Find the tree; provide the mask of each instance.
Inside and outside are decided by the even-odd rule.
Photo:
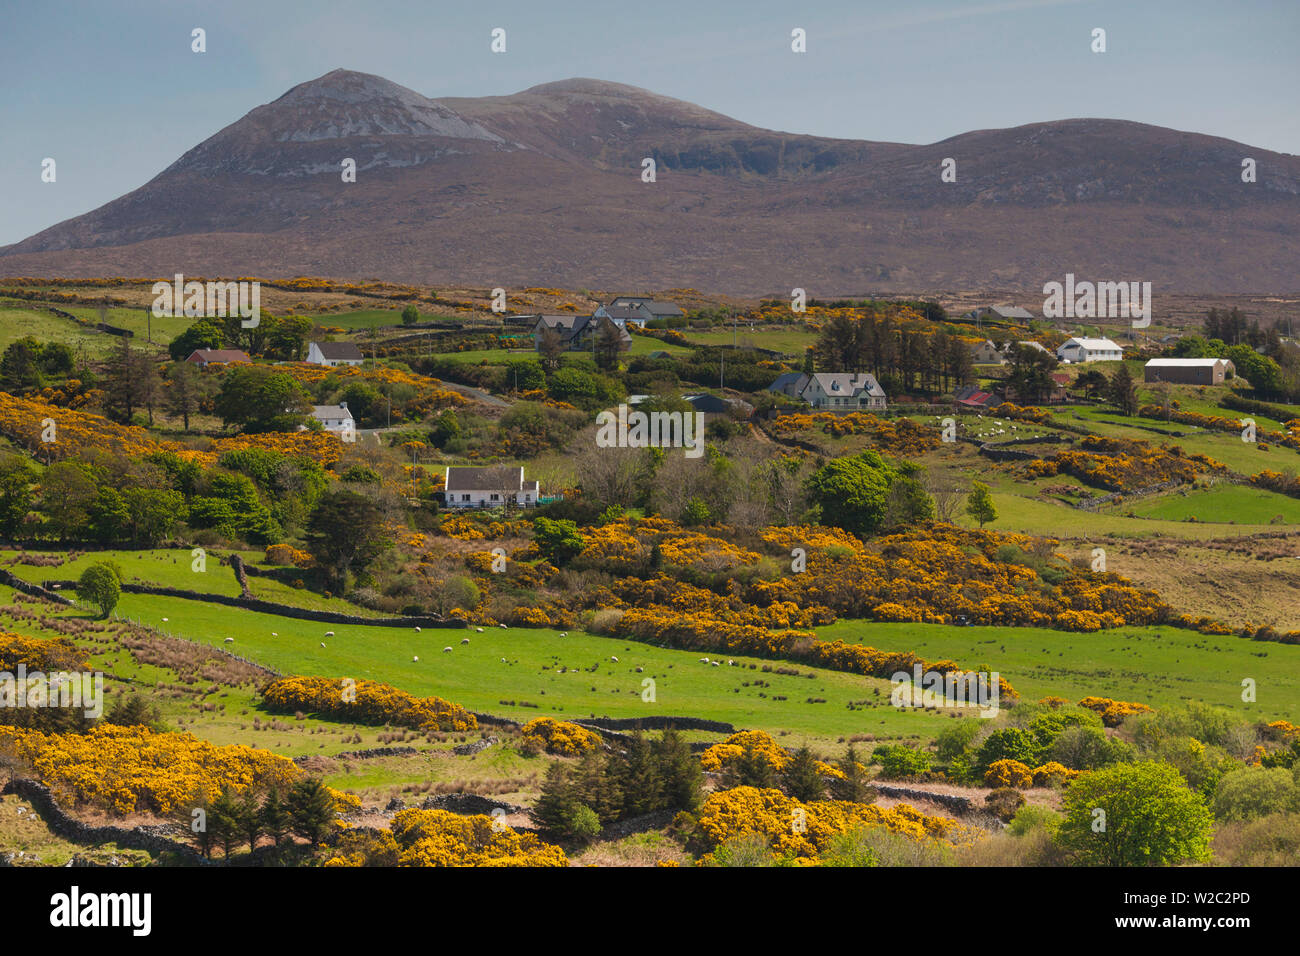
[[[832,776],[827,783],[833,799],[861,803],[872,803],[875,798],[875,791],[868,781],[865,770],[859,762],[854,747],[850,744],[845,755],[838,760],[836,766],[840,772],[840,776]]]
[[[989,486],[977,481],[972,484],[972,489],[967,498],[966,513],[979,523],[981,530],[986,523],[996,520],[997,514],[991,495]]]
[[[116,606],[121,594],[121,582],[114,567],[104,562],[97,562],[86,568],[82,573],[76,586],[78,596],[99,606],[102,617],[107,618]]]
[[[619,353],[629,346],[623,339],[623,331],[611,319],[600,319],[595,336],[595,358],[597,366],[603,370],[617,369]]]
[[[33,486],[37,479],[37,474],[25,459],[17,455],[9,455],[0,461],[0,534],[13,539],[21,528],[32,505],[34,494]]]
[[[505,368],[505,387],[517,392],[544,389],[546,385],[545,372],[539,363],[530,359],[514,359],[507,362]]]
[[[347,490],[340,490],[323,495],[308,521],[306,532],[308,550],[331,576],[338,591],[344,589],[349,571],[362,571],[391,544],[387,536],[382,514],[369,497]]]
[[[1055,385],[1051,375],[1059,363],[1055,355],[1035,347],[1017,342],[1012,344],[1009,355],[1011,363],[1007,379],[1018,400],[1023,403],[1033,403],[1042,401],[1044,396],[1051,393]]]
[[[857,534],[868,534],[878,530],[884,518],[890,487],[899,473],[874,451],[866,451],[858,455],[832,460],[810,476],[807,485],[810,498],[820,507],[823,522]]]
[[[574,521],[563,519],[550,519],[539,515],[533,520],[534,543],[546,558],[556,564],[563,564],[575,556],[583,549],[585,542]]]
[[[1131,416],[1136,414],[1138,407],[1138,385],[1126,363],[1121,363],[1111,377],[1106,387],[1106,399],[1123,414]]]
[[[1291,771],[1281,767],[1266,768],[1255,766],[1245,766],[1228,772],[1219,780],[1214,797],[1214,815],[1218,822],[1244,822],[1271,814],[1300,809],[1300,791]]]
[[[255,849],[257,842],[263,831],[263,824],[260,807],[251,786],[246,788],[242,798],[238,805],[237,812],[238,820],[243,839],[247,842],[250,852]]]
[[[564,347],[563,342],[558,332],[550,326],[545,326],[536,336],[536,344],[540,363],[543,369],[549,372],[554,372],[559,370]]]
[[[1058,841],[1083,865],[1122,866],[1163,866],[1208,861],[1213,818],[1202,797],[1190,790],[1176,769],[1165,764],[1146,762],[1116,765],[1083,774],[1071,783],[1063,798],[1064,819],[1058,832]]]
[[[703,783],[703,772],[698,757],[691,752],[688,744],[673,727],[664,731],[659,740],[651,745],[658,765],[665,808],[693,811],[700,803]]]
[[[292,361],[301,361],[304,356],[306,341],[313,328],[312,320],[304,316],[282,316],[274,325],[267,336],[263,354],[270,358]]]
[[[311,408],[309,398],[297,380],[287,373],[276,371],[266,366],[234,366],[226,371],[214,402],[214,410],[227,426],[238,426],[246,433],[257,433],[294,430],[303,423]]]
[[[259,812],[260,824],[263,833],[271,839],[277,848],[281,846],[289,834],[291,823],[285,803],[279,792],[273,789],[267,793]]]
[[[206,825],[213,839],[222,847],[227,864],[242,835],[242,825],[240,808],[229,787],[223,787],[220,793],[213,800],[207,809]]]
[[[204,318],[193,323],[172,340],[168,347],[169,357],[178,362],[186,360],[194,351],[204,349],[219,349],[223,346],[224,336],[223,329],[215,320]]]
[[[169,414],[182,418],[184,430],[188,432],[190,427],[190,416],[198,412],[205,398],[211,393],[211,382],[194,363],[182,361],[173,364],[168,373],[167,380],[169,387],[166,395],[165,406]]]
[[[1092,398],[1107,387],[1108,381],[1104,373],[1097,369],[1088,369],[1079,375],[1074,382],[1074,387],[1083,389],[1086,398]]]
[[[106,361],[104,408],[109,417],[120,423],[129,424],[141,402],[142,386],[140,379],[141,359],[137,351],[130,347],[129,339],[124,336],[120,340],[120,347],[111,354]]]
[[[541,829],[562,839],[585,844],[599,834],[601,826],[598,814],[581,801],[575,776],[569,767],[559,763],[553,763],[548,769],[539,798],[530,814],[532,819]]]
[[[806,745],[797,750],[787,764],[782,774],[783,789],[788,795],[805,803],[822,799],[826,789],[825,780],[819,770],[817,758]]]
[[[420,318],[419,309],[413,304],[408,304],[403,309],[401,313],[401,321],[403,325],[410,326],[417,324]]]
[[[5,350],[0,360],[0,384],[7,392],[18,393],[30,388],[40,388],[43,383],[39,359],[41,350],[39,343],[29,337],[12,343]]]
[[[318,845],[330,829],[335,817],[334,798],[318,778],[307,778],[293,785],[289,792],[287,800],[287,810],[293,833],[307,840],[314,846]]]

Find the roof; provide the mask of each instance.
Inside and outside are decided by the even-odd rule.
[[[622,307],[619,303],[624,303],[628,307],[634,308],[643,307],[653,315],[660,315],[677,316],[686,314],[679,307],[672,303],[653,299],[648,297],[630,296],[620,296],[613,299],[607,308]]]
[[[787,372],[777,377],[769,387],[769,390],[780,391],[784,390],[787,386],[798,383],[800,379],[805,378],[805,373],[799,372]]]
[[[853,396],[863,392],[869,395],[883,398],[885,394],[873,375],[866,373],[835,373],[823,372],[811,374],[810,379],[817,382],[825,393],[829,394]]]
[[[643,319],[641,315],[635,308],[628,306],[611,306],[604,306],[604,312],[610,319],[622,319],[626,320]]]
[[[463,491],[504,490],[526,491],[529,484],[536,488],[536,482],[525,482],[523,478],[524,470],[523,466],[447,466],[445,490],[449,492]]]
[[[1216,365],[1220,363],[1228,363],[1229,360],[1218,358],[1156,358],[1150,360],[1146,363],[1146,367],[1207,367]]]
[[[1033,314],[1026,310],[1020,307],[999,305],[988,307],[986,311],[990,311],[1003,318],[1009,318],[1030,319],[1034,318]]]
[[[1049,352],[1049,350],[1039,342],[1030,340],[1016,342],[1016,344],[1037,349],[1044,352]]]
[[[1060,347],[1065,349],[1074,345],[1090,351],[1109,350],[1122,351],[1121,346],[1108,338],[1088,338],[1072,337]]]
[[[350,342],[313,342],[312,344],[318,349],[323,358],[330,360],[363,360],[363,355],[358,346]]]
[[[957,392],[954,399],[957,404],[975,407],[983,407],[995,402],[998,398],[994,393],[983,391],[974,386],[968,386]]]
[[[353,417],[346,405],[312,405],[312,412],[313,417],[324,420],[341,419],[352,419]]]
[[[243,350],[225,349],[195,349],[186,361],[194,361],[196,357],[200,361],[207,363],[233,363],[238,362],[251,363],[251,359]]]
[[[575,314],[542,314],[537,317],[539,323],[544,324],[548,327],[554,329],[573,330],[576,324],[580,329],[581,325],[577,325],[579,319],[583,320],[582,325],[584,325],[589,317]]]

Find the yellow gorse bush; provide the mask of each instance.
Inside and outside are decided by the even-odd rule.
[[[217,746],[187,733],[156,733],[144,727],[101,724],[85,734],[49,734],[0,726],[0,750],[27,761],[41,780],[51,786],[69,791],[77,801],[117,814],[149,812],[166,816],[201,795],[211,800],[227,785],[237,794],[251,786],[285,788],[304,774],[291,760],[271,752],[241,745]]]
[[[579,756],[600,746],[600,738],[597,734],[571,722],[561,721],[548,717],[541,717],[528,722],[521,729],[521,734],[525,742],[549,753],[566,756]]]
[[[422,730],[467,731],[478,727],[475,716],[459,705],[436,697],[419,698],[390,685],[364,679],[352,681],[319,677],[290,676],[275,680],[264,689],[263,698],[268,709],[281,712],[307,712],[330,718],[369,724],[389,724]]]

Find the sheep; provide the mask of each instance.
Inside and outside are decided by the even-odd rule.
[[[500,629],[507,629],[507,625],[503,623],[502,623],[498,625]]]
[[[417,633],[421,632],[421,630],[420,626],[415,626],[414,629]]]
[[[476,627],[476,632],[479,633],[483,633],[484,629],[481,627]]]
[[[698,659],[700,663],[709,663],[709,659],[706,657]]]
[[[461,645],[468,645],[471,641],[467,638],[461,640]]]
[[[321,648],[325,648],[326,647],[325,643],[321,642],[320,645]]]
[[[420,660],[419,659],[418,655],[413,655],[413,662],[417,662]]]
[[[506,658],[503,657],[499,659],[501,663],[505,663],[507,662]]]
[[[727,662],[728,667],[729,666],[735,666],[734,661],[729,659]]]
[[[449,646],[447,646],[443,648],[443,652],[446,653],[451,653],[453,649]]]
[[[610,661],[616,663],[620,660],[615,656],[611,656]]]
[[[564,638],[562,637],[567,637],[567,632],[561,632],[558,637]]]
[[[230,637],[228,637],[224,639],[224,643],[232,643],[234,642],[234,638]]]
[[[331,637],[335,636],[335,632],[331,631],[327,631],[324,636]]]
[[[644,668],[640,666],[639,666],[635,668],[635,673],[639,673],[643,672]]]
[[[278,632],[273,632],[275,631],[271,632],[271,636],[276,637],[278,637]]]
[[[169,621],[170,620],[166,617],[164,617],[160,620],[165,623]]]
[[[711,666],[716,667],[720,666],[720,663],[715,661],[711,661],[713,662],[710,662]]]

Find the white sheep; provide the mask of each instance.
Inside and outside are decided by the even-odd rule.
[[[709,659],[706,657],[699,659],[699,662],[704,663],[709,663]]]
[[[331,631],[327,631],[324,636],[331,637],[335,636],[335,632]]]
[[[160,620],[165,623],[169,621],[170,620],[166,617],[164,617]]]
[[[413,655],[413,662],[417,662],[420,660],[419,659],[418,655]]]
[[[561,632],[558,637],[567,637],[567,632]]]
[[[224,643],[232,643],[234,642],[234,638],[230,637],[228,637],[224,639]]]
[[[479,633],[483,633],[484,629],[481,627],[476,627],[476,632]]]
[[[278,632],[273,632],[275,631],[271,632],[271,636],[276,637],[278,637]]]
[[[421,632],[421,628],[419,626],[415,626],[414,630],[418,633],[419,632]]]
[[[710,662],[711,666],[717,667],[720,666],[720,663],[715,661],[711,661],[713,662]]]
[[[321,641],[320,646],[321,648],[325,648],[327,646],[322,642]]]
[[[616,663],[620,660],[615,656],[611,656],[611,661]]]
[[[644,668],[640,666],[639,666],[635,668],[635,672],[639,673],[643,672]]]
[[[503,623],[502,623],[498,625],[500,629],[507,629],[507,625]]]
[[[443,648],[443,652],[446,653],[451,653],[452,651],[452,647],[448,646]]]
[[[471,642],[468,638],[464,638],[460,643],[462,644],[460,645],[467,645]]]

